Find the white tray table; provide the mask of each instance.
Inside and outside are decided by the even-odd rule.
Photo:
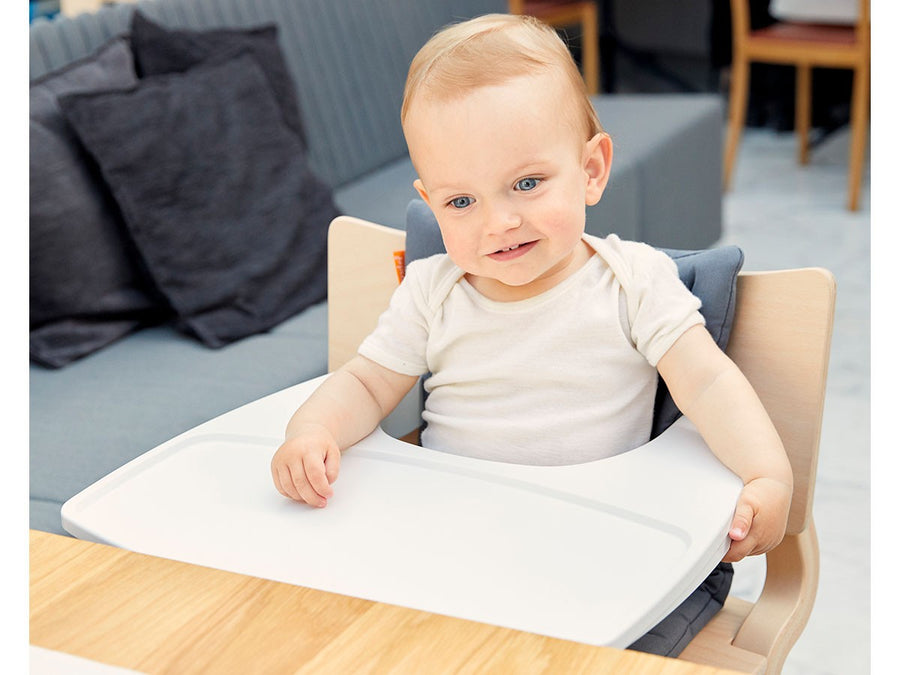
[[[199,426],[142,455],[71,498],[62,508],[63,525],[73,536],[162,557],[591,644],[625,647],[657,623],[702,582],[728,549],[728,530],[742,482],[713,456],[689,421],[683,418],[658,438],[631,452],[600,461],[561,467],[514,465],[451,455],[405,444],[379,429],[343,454],[341,472],[327,507],[318,510],[283,498],[272,485],[269,464],[291,414],[322,380],[317,378],[253,402]]]

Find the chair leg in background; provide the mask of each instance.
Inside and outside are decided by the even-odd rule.
[[[729,100],[728,125],[723,164],[723,186],[726,191],[731,185],[733,171],[741,136],[745,122],[748,101],[749,77],[749,63],[741,59],[734,59],[731,70],[731,76]]]
[[[869,117],[869,70],[865,67],[854,69],[850,124],[851,136],[850,140],[848,180],[848,209],[854,211],[858,209],[867,134]]]
[[[802,165],[808,164],[809,158],[809,135],[811,123],[811,90],[812,70],[809,64],[799,64],[796,69],[795,129],[798,140],[798,162]]]

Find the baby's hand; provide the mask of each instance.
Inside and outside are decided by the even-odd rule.
[[[758,478],[747,483],[741,492],[729,533],[732,543],[723,560],[725,562],[736,562],[748,555],[755,555],[765,553],[779,544],[784,536],[791,500],[791,486],[771,478]]]
[[[337,478],[340,464],[340,450],[333,437],[325,427],[315,424],[305,424],[291,430],[292,434],[278,449],[274,455],[271,464],[272,475],[275,486],[282,495],[318,507],[324,507],[333,493],[331,485]]]

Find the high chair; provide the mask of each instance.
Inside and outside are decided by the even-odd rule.
[[[746,116],[749,86],[750,64],[754,62],[792,65],[796,66],[796,94],[795,127],[798,138],[798,159],[801,164],[808,164],[811,115],[811,72],[814,67],[852,69],[853,85],[851,101],[848,185],[848,209],[857,211],[867,135],[870,92],[870,0],[859,0],[859,12],[855,26],[827,25],[783,21],[761,29],[751,30],[749,16],[749,0],[731,0],[732,24],[732,58],[727,137],[724,155],[724,188],[730,189],[734,164]]]
[[[670,613],[699,585],[728,549],[727,535],[742,482],[714,457],[690,421],[683,417],[647,444],[613,457],[577,465],[537,466],[488,461],[417,447],[397,439],[405,434],[413,442],[421,419],[416,387],[386,423],[343,453],[336,493],[324,510],[312,509],[276,494],[268,465],[293,411],[322,382],[322,376],[266,396],[202,424],[154,448],[91,485],[62,505],[62,525],[73,535],[143,553],[595,645],[626,647]],[[725,644],[737,633],[728,663],[763,673],[766,662],[779,663],[806,621],[814,594],[817,551],[809,515],[834,293],[832,276],[822,269],[742,275],[732,336],[732,355],[758,389],[787,445],[795,472],[795,492],[788,539],[770,555],[769,578],[763,595],[744,621],[745,604],[730,601],[708,636]],[[334,220],[329,231],[329,367],[333,370],[351,358],[398,286],[407,233],[345,216]],[[704,639],[690,658],[715,660]]]
[[[742,672],[772,675],[780,672],[785,658],[805,627],[813,607],[818,582],[819,554],[812,511],[836,291],[833,275],[825,269],[811,268],[761,272],[742,272],[738,277],[737,304],[727,352],[750,381],[776,426],[791,461],[794,477],[794,490],[786,535],[781,544],[766,555],[766,578],[763,591],[755,604],[730,596],[724,607],[681,653],[680,659]],[[341,217],[329,234],[329,367],[333,370],[354,356],[358,345],[374,326],[397,283],[395,271],[383,262],[404,249],[405,232]]]
[[[593,0],[580,1],[572,0],[555,1],[551,0],[509,0],[509,12],[512,14],[533,16],[555,28],[577,25],[581,26],[582,72],[589,95],[593,95],[599,93],[599,36],[597,3]]]

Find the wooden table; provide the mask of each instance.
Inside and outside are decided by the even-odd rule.
[[[37,531],[30,531],[30,642],[34,645],[148,673],[324,673],[565,672],[715,675],[731,672],[640,653],[586,645],[182,563]]]

